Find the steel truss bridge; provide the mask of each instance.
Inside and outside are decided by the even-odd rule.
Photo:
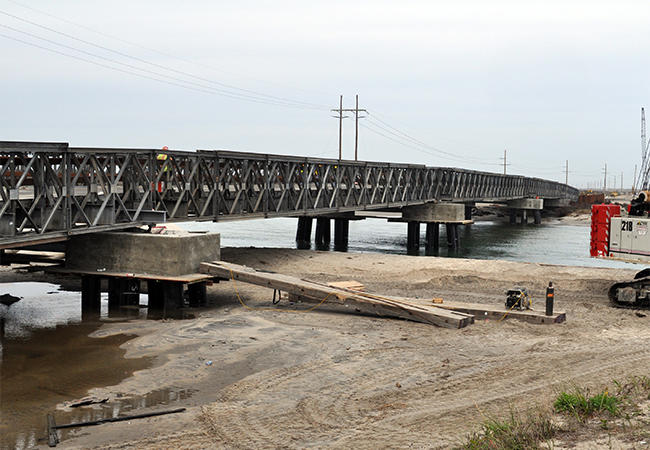
[[[74,234],[123,229],[154,223],[192,221],[217,221],[295,216],[334,216],[361,210],[380,210],[442,201],[462,203],[481,202],[499,202],[524,198],[563,199],[577,200],[578,190],[565,184],[541,179],[481,172],[452,168],[427,167],[422,165],[351,161],[223,151],[170,151],[135,149],[71,148],[65,143],[0,142],[0,249],[64,240]]]

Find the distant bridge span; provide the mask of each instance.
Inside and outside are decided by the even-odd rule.
[[[565,184],[541,179],[449,168],[429,167],[423,165],[352,161],[223,151],[169,151],[138,149],[72,148],[66,143],[0,142],[0,249],[65,240],[71,235],[130,228],[152,223],[194,221],[217,221],[279,217],[332,216],[363,210],[395,209],[434,202],[499,202],[529,198],[578,200],[578,190]]]

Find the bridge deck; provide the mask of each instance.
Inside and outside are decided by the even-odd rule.
[[[277,217],[334,215],[362,210],[376,210],[435,202],[496,202],[523,198],[568,199],[577,200],[578,190],[564,184],[536,178],[419,165],[350,161],[222,151],[169,151],[133,149],[71,148],[64,143],[0,142],[0,248],[18,247],[35,243],[62,240],[73,234],[112,230],[168,221],[218,221]]]

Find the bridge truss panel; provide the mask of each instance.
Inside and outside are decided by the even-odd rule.
[[[118,229],[168,221],[215,221],[273,217],[330,215],[358,210],[391,208],[443,201],[459,202],[498,201],[529,197],[577,199],[578,191],[570,186],[546,180],[457,169],[388,163],[360,162],[221,151],[168,151],[133,149],[69,148],[67,144],[48,143],[0,142],[0,249],[31,243],[65,239],[72,234]]]

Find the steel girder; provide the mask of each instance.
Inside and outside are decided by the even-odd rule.
[[[485,201],[494,202],[520,198],[567,198],[577,201],[578,191],[573,187],[547,180],[464,170],[389,163],[360,162],[221,151],[170,151],[125,149],[69,148],[67,144],[0,142],[0,249],[40,241],[65,239],[68,235],[137,226],[165,221],[228,220],[285,216],[324,215],[368,209],[396,208],[436,201],[464,202]]]

